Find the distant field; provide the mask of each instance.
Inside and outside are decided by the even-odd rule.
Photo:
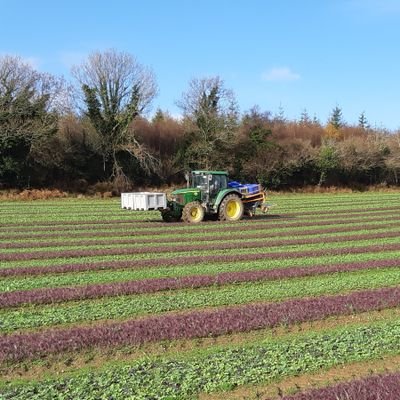
[[[118,199],[65,199],[23,202],[0,201],[0,399],[282,399],[339,398],[345,392],[352,399],[362,399],[374,389],[380,397],[385,387],[395,391],[400,385],[400,193],[367,193],[356,194],[296,194],[276,195],[269,200],[277,205],[269,213],[235,223],[207,222],[195,225],[162,222],[158,212],[136,212],[121,210]]]

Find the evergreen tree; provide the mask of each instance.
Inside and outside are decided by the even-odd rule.
[[[315,112],[313,117],[312,124],[315,126],[319,126],[317,127],[321,126],[321,124],[316,114]]]
[[[367,119],[365,115],[365,111],[363,111],[360,115],[358,120],[359,124],[359,127],[364,130],[369,129],[370,127],[370,126]]]
[[[283,124],[287,122],[287,120],[285,116],[285,112],[283,107],[281,103],[280,104],[278,109],[278,113],[275,116],[274,120],[279,123]]]
[[[310,117],[306,108],[304,108],[301,114],[300,119],[300,124],[305,126],[310,125],[312,121],[311,121]]]
[[[331,116],[328,123],[333,126],[336,130],[338,130],[343,127],[344,123],[343,120],[342,111],[341,109],[337,104],[332,111]]]
[[[165,118],[163,111],[159,108],[158,108],[155,114],[152,119],[152,122],[155,123],[163,121]]]

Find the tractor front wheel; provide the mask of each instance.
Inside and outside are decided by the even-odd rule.
[[[225,221],[236,221],[241,219],[243,215],[244,209],[243,203],[239,196],[234,194],[230,194],[225,197],[222,201],[219,208],[219,219]]]
[[[204,218],[205,213],[204,209],[200,203],[196,201],[194,201],[186,204],[183,209],[182,216],[182,218],[184,222],[193,223],[197,223],[201,222]]]

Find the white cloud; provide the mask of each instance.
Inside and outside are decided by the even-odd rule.
[[[267,81],[294,81],[300,79],[300,75],[298,73],[294,72],[288,67],[276,67],[264,72],[262,75],[262,80]]]

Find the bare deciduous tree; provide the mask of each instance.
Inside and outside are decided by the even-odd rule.
[[[68,91],[64,80],[37,71],[20,57],[16,56],[1,56],[0,61],[0,175],[5,181],[13,180],[19,184],[25,184],[29,179],[28,175],[33,162],[40,163],[44,160],[42,152],[42,145],[57,131],[57,116],[67,107]]]
[[[137,159],[142,166],[147,170],[155,169],[157,161],[135,137],[131,124],[134,119],[146,111],[157,93],[157,87],[154,75],[150,69],[138,63],[132,55],[112,49],[102,52],[95,52],[89,55],[88,59],[80,65],[73,67],[72,72],[79,83],[82,91],[86,114],[95,128],[100,138],[104,172],[108,169],[113,179],[120,179],[125,176],[118,160],[117,153],[122,152],[127,152]]]

